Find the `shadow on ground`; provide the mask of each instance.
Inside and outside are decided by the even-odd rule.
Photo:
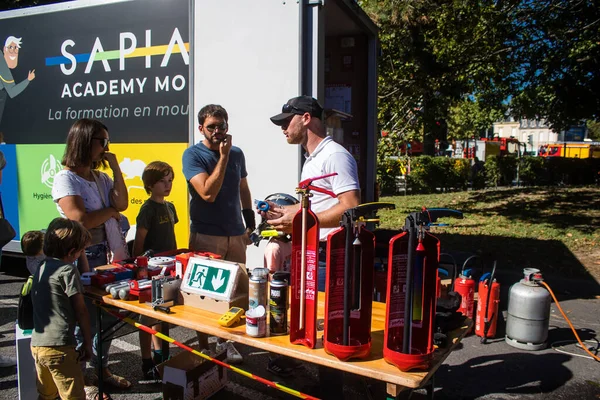
[[[451,366],[445,364],[440,367],[436,376],[436,382],[447,382],[441,387],[440,398],[466,398],[470,399],[492,394],[506,394],[514,396],[544,393],[550,393],[564,385],[572,378],[573,374],[564,364],[570,360],[571,356],[560,354],[541,354],[510,352],[508,353],[477,357],[473,357],[462,364]],[[451,377],[462,377],[459,379],[451,379]],[[497,379],[500,375],[504,379]]]
[[[541,271],[546,281],[552,288],[560,299],[581,298],[594,298],[600,294],[600,284],[562,242],[555,240],[541,240],[533,238],[517,238],[481,235],[477,236],[470,236],[444,233],[434,234],[441,240],[441,253],[449,253],[455,258],[460,272],[465,261],[472,255],[477,255],[481,258],[469,261],[466,267],[474,269],[476,279],[484,271],[489,271],[497,260],[497,270],[498,280],[501,284],[510,285],[519,281],[523,276],[522,272],[524,268],[536,268]],[[515,248],[521,249],[516,252]]]
[[[502,202],[502,205],[482,209],[478,207],[475,212],[482,215],[493,215],[500,214],[519,223],[527,223],[546,224],[563,229],[574,229],[586,234],[590,234],[597,230],[600,225],[600,216],[592,215],[600,211],[600,203],[597,199],[598,189],[582,187],[574,190],[564,190],[564,188],[540,187],[521,187],[508,189],[473,192],[468,200],[457,203],[455,208],[467,213],[474,209],[478,203],[490,203]],[[550,214],[547,210],[553,210]]]

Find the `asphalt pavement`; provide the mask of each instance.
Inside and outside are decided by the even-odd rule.
[[[502,338],[492,340],[487,344],[481,344],[479,337],[467,336],[439,369],[435,377],[435,399],[600,399],[600,363],[586,358],[586,354],[574,344],[574,337],[554,304],[552,304],[548,349],[533,352],[516,349],[506,344]],[[598,348],[598,342],[594,339],[600,327],[600,292],[595,293],[598,283],[571,281],[555,278],[546,280],[555,289],[563,308],[582,337],[590,347]],[[113,399],[162,399],[161,383],[143,382],[137,333],[113,340],[109,367],[114,373],[125,377],[135,384],[128,390],[109,390]],[[27,272],[22,259],[3,256],[0,272],[0,355],[15,356],[15,324],[18,302],[18,293],[25,279]],[[257,375],[314,396],[320,396],[317,368],[303,362],[291,377],[282,378],[267,371],[268,352],[239,345],[245,361],[239,367]],[[294,398],[289,395],[243,376],[230,372],[228,385],[212,398],[217,399],[246,399],[253,400]],[[385,399],[385,387],[383,383],[348,374],[344,378],[344,399]],[[0,399],[18,399],[16,367],[0,368]],[[170,333],[173,338],[190,346],[196,343],[195,331],[173,326]],[[503,287],[503,293],[507,293],[508,286],[516,281],[516,276]],[[585,295],[577,296],[580,287],[587,287]],[[503,335],[504,325],[501,318],[498,335]],[[172,346],[172,354],[176,354],[181,350]],[[420,398],[424,394],[417,392],[412,398]],[[506,310],[506,302],[502,301],[500,308]]]

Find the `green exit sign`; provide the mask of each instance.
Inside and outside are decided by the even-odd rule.
[[[182,290],[189,293],[194,293],[219,300],[230,301],[236,284],[239,267],[237,264],[203,257],[191,257],[189,261],[184,276],[182,286]]]
[[[221,294],[224,294],[229,283],[231,274],[230,270],[199,264],[193,264],[190,276],[190,287]]]

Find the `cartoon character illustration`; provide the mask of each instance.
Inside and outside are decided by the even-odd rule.
[[[13,98],[19,95],[28,86],[29,82],[35,79],[35,70],[30,70],[27,78],[16,85],[10,70],[16,68],[18,64],[18,59],[22,38],[18,38],[14,36],[10,36],[6,39],[3,51],[3,56],[0,60],[0,124],[1,122],[4,109],[7,97]]]

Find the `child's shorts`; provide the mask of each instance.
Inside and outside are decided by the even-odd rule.
[[[84,400],[86,397],[84,389],[84,378],[80,363],[81,354],[75,350],[75,346],[37,347],[32,345],[31,350],[36,365],[38,394],[41,399],[55,399],[59,397],[66,399],[79,399]]]

